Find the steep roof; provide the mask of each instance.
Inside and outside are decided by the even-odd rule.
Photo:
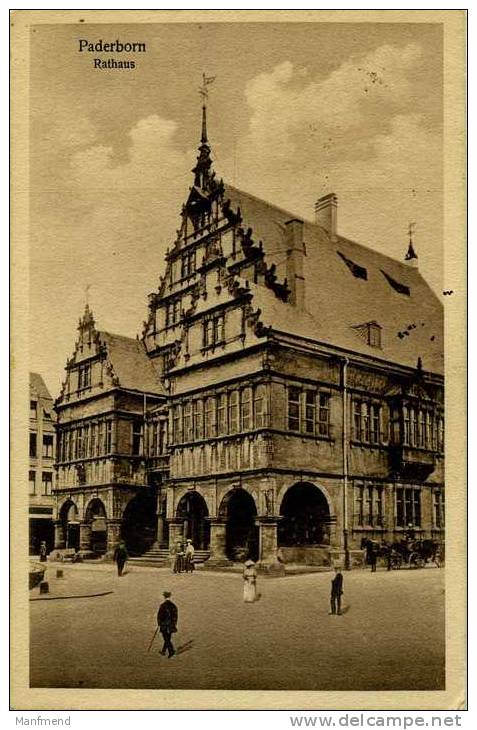
[[[103,331],[99,331],[100,340],[106,345],[109,360],[113,368],[114,374],[121,387],[133,390],[161,395],[165,393],[159,377],[155,370],[153,363],[148,357],[142,341],[132,338]]]
[[[53,400],[41,375],[37,373],[30,372],[30,392],[40,398],[52,401]]]
[[[303,232],[306,254],[304,258],[305,293],[304,310],[298,317],[296,307],[280,301],[268,288],[251,284],[254,294],[254,302],[262,311],[260,318],[265,326],[305,337],[350,351],[415,368],[420,356],[424,370],[443,374],[443,311],[442,304],[416,268],[338,235],[332,238],[320,225],[304,220]],[[285,223],[297,216],[226,184],[224,198],[229,198],[234,209],[240,206],[244,228],[251,227],[254,241],[262,240],[267,262],[276,264],[278,279],[283,280],[286,275],[286,262]],[[375,321],[381,328],[381,347],[370,347],[357,326]]]

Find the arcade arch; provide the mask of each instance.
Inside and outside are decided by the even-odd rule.
[[[278,526],[278,546],[285,547],[330,546],[330,509],[326,496],[320,488],[308,482],[299,482],[290,487],[285,493],[281,503],[280,510],[281,519]]]
[[[90,535],[90,548],[94,553],[103,554],[107,551],[107,520],[106,509],[102,500],[98,498],[93,498],[88,504],[85,514],[85,522],[89,524],[91,532]]]
[[[59,517],[62,527],[65,544],[65,548],[72,548],[79,551],[80,541],[80,525],[78,509],[75,503],[71,500],[67,500],[62,506],[60,510]]]
[[[226,554],[229,559],[241,561],[250,558],[257,561],[259,551],[259,529],[256,524],[257,512],[255,501],[249,492],[242,488],[235,488],[227,493],[221,503],[219,510],[219,517],[226,520]]]
[[[184,539],[191,539],[195,549],[208,550],[210,542],[210,525],[206,518],[208,517],[209,513],[205,499],[197,491],[190,491],[183,495],[178,504],[176,512],[176,517],[184,522],[183,533]]]
[[[157,501],[156,496],[153,490],[144,490],[131,499],[124,510],[121,528],[121,538],[126,544],[127,549],[130,555],[141,555],[149,549],[156,539],[157,527]]]

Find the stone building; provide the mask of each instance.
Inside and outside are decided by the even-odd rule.
[[[123,408],[132,412],[120,417],[135,424],[145,443],[135,474],[139,481],[116,487],[111,473],[101,493],[107,519],[119,520],[131,495],[149,491],[156,500],[156,544],[171,547],[187,537],[210,555],[210,563],[223,563],[250,555],[271,571],[282,561],[324,563],[335,557],[357,559],[363,537],[396,540],[411,527],[421,536],[442,538],[444,525],[443,314],[439,300],[420,275],[412,242],[402,263],[338,234],[336,195],[330,194],[317,201],[313,223],[219,181],[213,173],[204,107],[201,140],[191,188],[182,209],[177,237],[167,252],[165,270],[158,291],[150,295],[148,313],[140,341],[132,341],[152,379],[148,387],[131,368],[132,379]],[[85,473],[86,489],[77,485],[79,471],[68,466],[68,482],[59,460],[60,496],[64,499],[78,493],[80,518],[87,521],[87,498],[101,495]],[[83,400],[72,387],[61,395],[58,410],[60,434],[66,419],[85,418]],[[92,336],[94,354],[79,353],[67,367],[70,380],[85,357],[93,357],[97,369],[109,342]],[[122,393],[119,383],[86,399],[96,419],[98,403],[111,391]],[[110,456],[108,469],[120,468],[121,458]],[[147,389],[147,406],[142,410],[142,397]],[[130,454],[120,457],[130,465]]]
[[[54,501],[53,492],[55,445],[56,438],[54,422],[55,416],[53,408],[53,400],[41,376],[36,373],[30,373],[30,406],[29,429],[29,554],[38,555],[41,541],[46,541],[48,550],[52,550],[54,539],[53,517]]]
[[[66,376],[61,393],[55,404],[58,430],[55,538],[55,549],[72,548],[101,555],[116,545],[121,533],[134,551],[141,553],[154,542],[156,533],[156,494],[148,482],[143,436],[144,415],[147,409],[164,401],[163,388],[141,341],[97,330],[88,304],[78,326],[78,336],[73,354],[66,364]]]

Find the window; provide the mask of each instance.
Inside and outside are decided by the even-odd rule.
[[[186,252],[182,255],[181,264],[181,278],[185,278],[189,276],[195,272],[196,268],[196,250]]]
[[[225,315],[223,312],[203,320],[203,346],[208,347],[215,346],[225,341]]]
[[[440,453],[444,451],[444,421],[443,417],[439,416],[437,423],[437,449]]]
[[[330,436],[330,409],[329,405],[330,401],[330,395],[326,393],[320,392],[318,395],[319,404],[318,421],[318,431],[320,436]]]
[[[53,456],[53,435],[43,435],[43,451],[42,453],[43,457],[52,458]]]
[[[367,326],[367,332],[368,344],[372,347],[381,348],[381,327],[375,322],[370,322]]]
[[[142,455],[142,420],[137,419],[132,422],[132,455]],[[108,454],[111,450],[111,430],[112,422],[107,420],[106,425],[106,451]]]
[[[35,433],[30,433],[29,438],[29,456],[34,459],[37,455],[37,434]]]
[[[410,297],[410,288],[407,286],[399,282],[386,273],[385,271],[381,270],[381,272],[388,282],[393,289],[399,293],[404,294]]]
[[[310,390],[305,390],[305,432],[311,434],[315,434],[315,419],[316,409],[315,396],[315,392]]]
[[[52,491],[52,473],[50,472],[43,472],[42,475],[42,494],[45,495],[51,495]]]
[[[193,410],[194,432],[194,440],[201,440],[203,437],[203,403],[202,399],[193,401]]]
[[[291,386],[288,390],[288,426],[289,430],[296,431],[300,431],[300,401],[301,391],[299,387]]]
[[[379,444],[381,439],[380,426],[380,414],[381,408],[379,404],[358,399],[353,400],[353,436],[354,440],[361,443],[374,444]]]
[[[443,528],[445,525],[445,511],[444,494],[439,490],[434,491],[434,526],[437,528]]]
[[[33,469],[33,471],[29,471],[29,494],[31,495],[35,495],[36,491],[36,473]]]
[[[396,488],[396,522],[398,527],[407,527],[410,525],[414,527],[420,527],[421,523],[421,493],[419,489],[415,488],[400,488]]]
[[[184,405],[183,412],[183,437],[185,441],[192,441],[193,437],[192,407],[192,403],[189,401]]]
[[[205,437],[210,438],[215,436],[215,397],[207,397],[205,405],[205,419],[204,423],[205,431]]]
[[[365,484],[359,483],[355,485],[355,525],[361,527],[384,527],[383,489],[382,485]]]
[[[158,453],[162,454],[166,453],[167,448],[168,436],[168,423],[166,419],[161,419],[159,426],[159,449]]]
[[[436,449],[436,431],[433,414],[430,410],[409,405],[403,407],[403,421],[404,425],[403,442],[405,445],[417,448]]]
[[[168,327],[173,325],[179,321],[181,313],[181,299],[176,299],[168,302],[166,306],[166,317],[165,326]]]
[[[348,258],[343,254],[339,251],[337,251],[338,254],[355,277],[360,279],[367,280],[367,269],[357,264]]]
[[[254,397],[254,424],[256,429],[266,427],[266,390],[264,385],[259,385],[255,388]]]
[[[175,405],[173,411],[173,421],[172,425],[173,433],[173,443],[180,443],[182,439],[181,418],[181,406]]]
[[[97,425],[95,424],[91,424],[90,433],[90,450],[91,456],[95,456],[97,452]]]
[[[239,429],[239,392],[235,390],[230,393],[229,398],[229,431],[231,434],[238,433]]]
[[[79,366],[78,371],[78,391],[85,388],[90,387],[91,383],[91,364],[87,363]]]
[[[246,387],[242,392],[241,403],[241,416],[242,430],[245,431],[252,429],[252,390],[250,387]]]
[[[34,400],[30,400],[30,418],[35,419],[36,419],[37,415],[37,402]]]
[[[98,425],[98,442],[97,449],[98,455],[100,455],[104,454],[104,422],[100,421]]]
[[[75,458],[77,459],[82,458],[83,454],[83,436],[82,429],[81,427],[77,429],[76,445],[76,449]]]
[[[217,412],[217,423],[218,435],[223,435],[227,433],[227,396],[223,392],[219,397]]]

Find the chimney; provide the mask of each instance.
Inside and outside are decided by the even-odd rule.
[[[337,233],[337,206],[338,202],[337,197],[334,193],[330,193],[319,198],[315,205],[315,223],[322,227],[334,238]]]
[[[287,258],[286,261],[286,275],[288,286],[290,290],[289,302],[300,309],[304,308],[305,281],[303,272],[304,266],[305,247],[303,239],[303,221],[298,219],[291,219],[285,223],[286,227],[285,237]]]

